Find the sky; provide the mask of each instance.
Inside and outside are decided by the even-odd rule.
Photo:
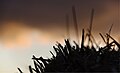
[[[0,56],[1,60],[0,65],[0,73],[17,73],[17,67],[19,67],[25,72],[29,71],[28,70],[28,65],[32,65],[32,61],[31,59],[33,54],[37,56],[37,57],[42,56],[48,58],[46,57],[51,57],[50,53],[49,52],[56,43],[56,41],[63,43],[65,38],[66,38],[66,22],[65,18],[66,14],[69,15],[70,31],[70,36],[71,40],[75,40],[75,31],[73,23],[72,8],[73,4],[75,6],[78,24],[79,31],[79,35],[81,35],[81,30],[84,28],[86,31],[89,27],[91,10],[93,7],[95,11],[93,23],[92,32],[93,35],[99,44],[103,44],[103,42],[99,35],[99,32],[103,34],[107,33],[111,25],[113,24],[111,35],[112,36],[118,41],[120,40],[120,32],[119,16],[120,18],[119,9],[119,0],[0,0]]]

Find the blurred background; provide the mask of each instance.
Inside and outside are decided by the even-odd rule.
[[[111,25],[113,24],[111,35],[112,36],[118,41],[120,41],[120,29],[119,18],[120,16],[119,11],[120,7],[119,4],[120,0],[0,0],[0,73],[18,73],[17,68],[18,67],[19,67],[26,73],[28,72],[28,65],[32,65],[32,61],[31,59],[33,54],[38,57],[42,56],[46,58],[51,57],[50,53],[49,52],[56,43],[56,41],[57,41],[63,44],[64,43],[64,39],[67,38],[66,33],[67,35],[66,18],[66,14],[70,15],[69,16],[69,26],[70,32],[69,30],[71,42],[74,40],[76,40],[75,33],[73,18],[72,13],[72,6],[75,5],[76,13],[78,24],[80,39],[82,29],[84,28],[85,30],[89,28],[90,20],[91,9],[93,8],[95,9],[93,25],[92,29],[92,33],[96,40],[99,45],[103,46],[104,44],[101,37],[100,38],[99,33],[103,33],[104,34],[109,31]]]

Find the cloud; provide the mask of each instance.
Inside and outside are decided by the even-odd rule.
[[[83,15],[85,15],[89,13],[91,8],[95,8],[97,10],[97,14],[99,14],[103,13],[106,9],[106,7],[107,5],[112,6],[112,3],[116,2],[116,0],[98,0],[100,1],[92,0],[33,0],[35,1],[31,0],[5,0],[2,5],[4,5],[1,7],[5,8],[1,11],[3,11],[2,16],[3,14],[3,19],[8,20],[14,20],[18,21],[20,20],[26,22],[28,26],[41,27],[46,27],[48,28],[50,26],[54,26],[58,25],[59,26],[64,25],[65,17],[64,17],[66,13],[69,13],[71,16],[70,12],[71,14],[71,9],[72,5],[75,5],[76,6],[76,10],[79,16],[79,13],[81,13],[79,17],[78,18],[78,19],[82,19],[81,17],[85,18],[85,19],[89,17],[83,17]]]
[[[65,15],[67,12],[70,16],[71,35],[72,34],[74,34],[74,29],[73,24],[72,13],[71,9],[72,5],[75,5],[76,7],[77,17],[80,30],[83,28],[87,29],[89,25],[90,18],[90,14],[91,8],[94,8],[95,10],[95,14],[93,26],[93,30],[92,32],[96,34],[100,32],[107,32],[110,24],[111,25],[114,21],[115,22],[114,26],[113,33],[117,31],[119,27],[117,23],[116,17],[117,15],[117,0],[33,0],[35,1],[31,0],[0,0],[3,2],[0,2],[2,6],[2,13],[0,13],[0,16],[2,16],[0,27],[1,32],[0,33],[0,37],[8,42],[8,40],[11,46],[13,44],[10,42],[18,42],[19,45],[27,45],[31,43],[28,43],[32,41],[31,38],[26,38],[30,36],[34,30],[38,30],[40,32],[44,33],[44,35],[37,35],[41,37],[36,37],[39,38],[43,38],[39,40],[46,41],[46,39],[50,41],[52,39],[56,40],[59,39],[65,38],[66,29],[65,20]],[[30,35],[27,34],[31,33],[30,34]],[[120,32],[116,32],[118,33]],[[16,23],[13,23],[14,22]],[[25,40],[22,40],[23,39]],[[23,42],[25,43],[22,43]]]
[[[52,35],[51,34],[46,32],[47,31],[41,31],[38,29],[34,29],[23,25],[25,24],[18,22],[13,21],[15,22],[4,22],[3,25],[4,23],[3,28],[5,29],[1,29],[0,41],[3,46],[4,47],[14,49],[18,48],[16,47],[23,48],[31,48],[33,44],[34,46],[35,42],[37,44],[43,44],[41,45],[49,44],[49,42],[56,41],[61,41],[61,38],[59,37],[55,38],[57,37]]]

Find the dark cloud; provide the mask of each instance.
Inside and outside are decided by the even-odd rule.
[[[97,25],[95,25],[96,29],[97,30],[101,30],[102,27],[98,27],[102,25],[99,24],[102,23],[102,15],[104,18],[106,14],[106,17],[110,17],[112,11],[113,11],[112,9],[114,9],[113,7],[117,4],[117,0],[0,0],[2,1],[1,4],[2,11],[0,15],[2,16],[2,20],[9,21],[13,20],[16,21],[20,21],[26,23],[27,26],[29,26],[42,29],[43,28],[45,29],[56,28],[58,27],[60,29],[64,27],[65,27],[65,15],[67,12],[70,16],[70,21],[71,25],[73,23],[72,18],[71,8],[73,4],[74,6],[75,4],[76,8],[78,23],[80,24],[80,28],[85,27],[87,27],[89,23],[90,10],[93,8],[94,8],[96,12],[95,13],[96,23],[100,23]],[[109,21],[103,21],[103,25],[108,22]],[[110,11],[109,6],[111,8],[111,13]],[[97,20],[101,18],[101,20],[99,21]],[[104,19],[107,20],[107,19],[108,18]],[[110,18],[109,20],[111,21]]]

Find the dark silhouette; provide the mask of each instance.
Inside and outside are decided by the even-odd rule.
[[[92,28],[93,19],[94,13],[94,9],[92,9],[91,14],[90,26],[88,30],[87,29],[88,33],[85,34],[84,28],[82,31],[82,36],[81,47],[79,47],[79,37],[78,26],[76,16],[75,8],[73,5],[72,9],[73,13],[73,18],[76,32],[77,40],[78,38],[77,44],[74,40],[74,44],[76,45],[72,46],[69,41],[70,40],[65,40],[65,44],[64,46],[57,42],[56,46],[53,46],[54,50],[56,54],[50,51],[52,58],[45,59],[42,57],[37,58],[33,55],[34,68],[30,66],[29,65],[29,69],[30,73],[36,72],[37,73],[55,72],[114,72],[120,72],[120,44],[110,35],[113,24],[112,25],[110,28],[109,32],[105,36],[105,38],[100,32],[100,35],[107,46],[101,47],[96,43],[96,42],[91,32]],[[86,37],[88,37],[88,44],[86,47],[84,44]],[[67,15],[66,18],[66,24],[69,25],[69,20]],[[20,71],[18,72],[23,73],[20,69],[20,68],[17,69]],[[69,33],[69,30],[67,30],[67,33]],[[109,41],[111,38],[112,42]],[[93,45],[94,43],[96,46],[96,47]]]
[[[73,19],[74,23],[75,30],[77,41],[78,39],[77,43],[79,44],[80,40],[79,42],[79,30],[78,26],[79,28],[77,21],[76,13],[75,6],[72,6]]]
[[[48,59],[44,59],[43,57],[37,58],[33,55],[34,68],[33,69],[30,65],[29,68],[30,73],[36,72],[36,73],[53,72],[120,72],[120,44],[108,34],[105,35],[109,37],[107,38],[114,40],[111,43],[107,44],[106,45],[106,46],[99,48],[98,47],[98,52],[92,44],[92,47],[86,46],[88,47],[84,46],[84,31],[83,29],[82,39],[83,39],[81,43],[81,49],[79,46],[75,41],[74,44],[75,42],[75,46],[72,46],[69,41],[70,40],[65,40],[65,43],[67,43],[63,46],[59,43],[58,42],[56,46],[53,46],[54,50],[56,54],[54,54],[50,51],[51,55],[52,53],[52,58]],[[115,49],[114,46],[117,46],[118,50]],[[18,70],[22,73],[22,72],[18,67]],[[102,38],[104,38],[103,36]],[[107,40],[106,41],[107,43]]]

